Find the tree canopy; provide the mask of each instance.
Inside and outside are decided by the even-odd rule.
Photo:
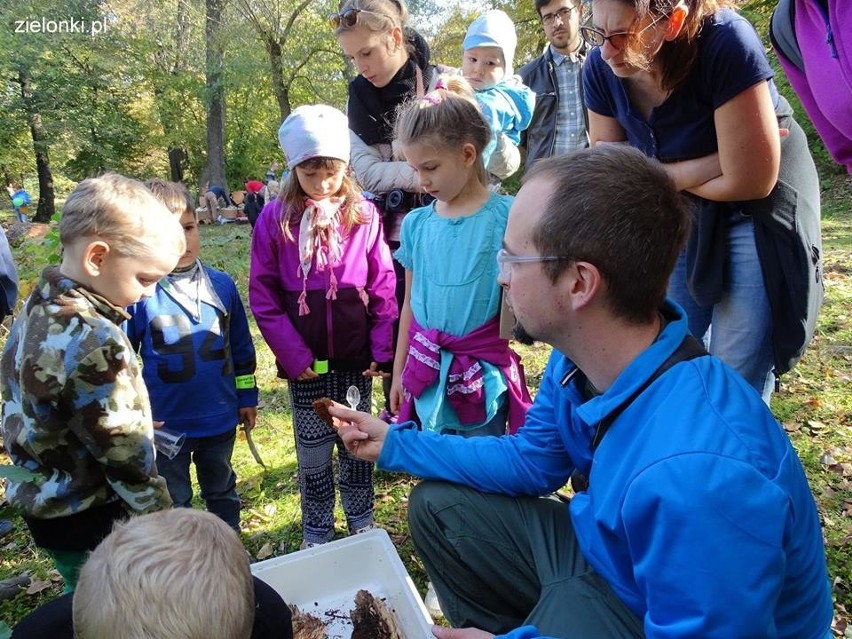
[[[327,103],[344,109],[347,83],[354,72],[337,45],[327,18],[339,5],[330,0],[5,0],[0,6],[0,173],[5,184],[21,182],[40,202],[36,221],[47,221],[53,213],[54,188],[59,198],[84,177],[109,170],[143,178],[158,176],[183,181],[193,190],[209,179],[223,182],[233,189],[239,188],[246,177],[261,177],[272,160],[282,159],[275,135],[279,124],[294,107],[308,103]],[[458,0],[419,0],[410,2],[411,25],[423,33],[431,45],[433,61],[452,66],[460,65],[462,40],[469,22],[487,8],[503,8],[516,23],[519,40],[515,68],[541,53],[545,41],[532,0],[495,0],[489,5]],[[772,9],[767,0],[754,0],[745,8],[763,20]]]

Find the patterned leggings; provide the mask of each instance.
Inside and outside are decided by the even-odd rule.
[[[322,421],[314,412],[311,402],[324,396],[347,406],[346,389],[353,384],[359,388],[361,400],[357,410],[369,412],[371,403],[372,378],[363,376],[360,372],[332,372],[310,381],[289,381],[289,391],[292,407],[302,514],[302,528],[304,540],[311,543],[324,543],[332,540],[334,529],[335,481],[333,463],[333,453],[336,446],[338,453],[338,483],[341,501],[350,533],[373,523],[374,490],[372,480],[373,464],[356,459],[347,452],[336,432]]]

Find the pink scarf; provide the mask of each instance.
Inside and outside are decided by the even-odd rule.
[[[305,198],[306,207],[301,219],[298,238],[301,276],[303,281],[303,289],[298,299],[300,316],[309,314],[310,310],[306,302],[307,279],[315,258],[317,273],[329,268],[330,273],[329,289],[326,294],[326,299],[333,300],[337,299],[337,281],[332,267],[339,262],[342,255],[342,239],[338,230],[340,222],[340,208],[345,198],[330,197],[320,201]]]

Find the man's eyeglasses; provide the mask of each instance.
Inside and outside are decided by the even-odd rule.
[[[621,50],[626,46],[631,38],[639,36],[645,31],[652,27],[667,16],[661,15],[645,27],[638,31],[629,31],[613,33],[608,36],[599,30],[589,26],[580,26],[580,33],[584,40],[591,46],[598,47],[603,46],[604,42],[609,41],[614,48]]]
[[[566,23],[570,18],[572,13],[578,9],[574,6],[561,7],[557,12],[542,15],[541,20],[542,24],[548,27],[553,26],[557,18],[558,18],[561,23]]]
[[[350,9],[346,11],[332,14],[329,19],[332,27],[336,29],[341,27],[348,28],[354,28],[358,23],[358,15],[362,13],[390,19],[390,17],[383,14],[361,9]]]
[[[559,261],[567,261],[572,259],[564,256],[518,256],[509,254],[505,249],[500,249],[497,253],[496,259],[498,266],[500,276],[506,279],[510,274],[512,264],[521,263],[529,263]]]

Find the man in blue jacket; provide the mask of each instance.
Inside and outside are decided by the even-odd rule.
[[[667,280],[687,234],[689,212],[661,167],[630,148],[609,146],[540,161],[530,170],[513,204],[500,255],[500,281],[517,319],[516,337],[523,341],[541,340],[555,347],[524,425],[515,436],[470,439],[419,432],[412,422],[390,426],[372,417],[338,407],[331,408],[348,449],[384,469],[405,471],[427,478],[410,495],[410,531],[447,618],[456,629],[435,629],[435,636],[446,639],[559,637],[572,639],[629,638],[765,638],[828,639],[833,611],[819,520],[805,474],[787,436],[753,389],[721,361],[704,353],[688,335],[683,310],[665,298]],[[565,484],[571,473],[581,473],[589,483],[566,504],[547,496]]]

